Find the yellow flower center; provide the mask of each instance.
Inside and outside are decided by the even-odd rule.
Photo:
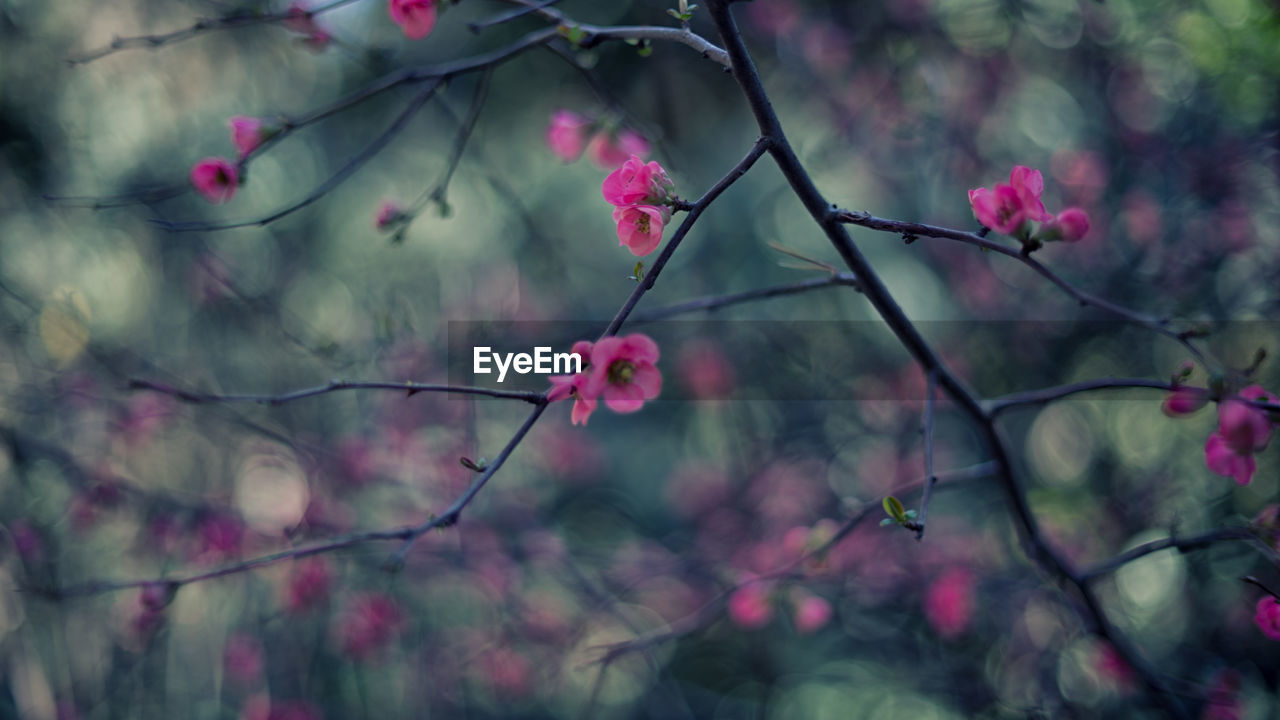
[[[609,382],[612,384],[625,384],[630,382],[635,372],[636,367],[632,362],[625,360],[618,360],[611,364],[609,368]]]

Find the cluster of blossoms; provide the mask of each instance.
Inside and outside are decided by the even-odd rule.
[[[561,109],[552,114],[545,141],[553,154],[566,163],[575,162],[585,151],[592,162],[601,169],[611,170],[623,164],[632,156],[647,157],[650,151],[650,146],[643,136],[629,129],[619,129],[568,110]]]
[[[240,165],[222,157],[209,157],[201,160],[192,167],[190,178],[195,189],[211,203],[220,204],[232,201],[241,182]],[[280,126],[260,119],[246,116],[234,116],[228,120],[232,143],[236,149],[238,159],[241,163],[253,152],[281,130]]]
[[[644,256],[653,252],[660,243],[665,225],[670,221],[672,206],[675,202],[674,186],[662,167],[655,160],[646,164],[640,157],[634,155],[619,168],[607,176],[602,185],[602,194],[607,201],[614,206],[613,219],[617,226],[617,234],[621,245],[626,246],[636,256]]]
[[[1211,471],[1221,476],[1234,478],[1239,485],[1248,485],[1256,471],[1255,454],[1266,448],[1271,435],[1273,422],[1266,411],[1253,405],[1249,401],[1277,404],[1278,397],[1259,386],[1253,385],[1241,390],[1237,396],[1224,399],[1218,403],[1218,429],[1208,437],[1205,446],[1206,464]],[[1209,395],[1206,391],[1190,388],[1181,388],[1168,395],[1163,404],[1163,410],[1168,416],[1179,417],[1192,414],[1208,403]]]
[[[1055,215],[1046,210],[1041,197],[1045,185],[1040,171],[1023,166],[1016,166],[1011,170],[1009,183],[998,183],[992,189],[978,188],[969,191],[969,200],[975,216],[982,225],[992,230],[1015,237],[1030,245],[1050,241],[1074,242],[1083,238],[1089,230],[1088,216],[1082,209],[1075,207],[1068,208]],[[1038,231],[1032,234],[1032,222],[1041,224]]]
[[[727,606],[730,619],[741,628],[748,630],[760,629],[769,625],[774,616],[776,604],[782,596],[769,582],[749,581],[730,594]],[[792,618],[796,631],[801,634],[809,634],[815,632],[828,624],[833,616],[833,608],[826,599],[795,587],[785,596],[790,603],[793,614]]]
[[[552,388],[547,397],[552,402],[571,398],[575,400],[571,415],[572,424],[585,424],[601,398],[610,409],[619,413],[631,413],[640,410],[645,402],[658,397],[662,386],[662,378],[655,365],[660,355],[655,342],[646,335],[636,333],[624,337],[610,336],[593,343],[581,340],[573,345],[572,352],[581,358],[584,370],[574,375],[550,377]]]

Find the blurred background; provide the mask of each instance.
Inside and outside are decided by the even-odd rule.
[[[250,220],[301,200],[381,134],[417,90],[397,88],[287,136],[251,162],[233,203],[211,206],[187,186],[189,168],[204,156],[233,156],[228,117],[302,116],[397,70],[498,49],[544,24],[531,16],[473,33],[466,26],[510,7],[476,0],[449,7],[426,40],[408,41],[378,0],[357,1],[316,17],[327,43],[277,24],[254,25],[69,64],[118,37],[174,31],[205,17],[284,10],[284,2],[0,0],[0,718],[54,718],[785,718],[1156,717],[1131,670],[1086,630],[1070,602],[1021,555],[1000,489],[979,475],[937,487],[924,540],[871,516],[818,561],[724,597],[741,580],[787,566],[867,503],[876,503],[921,478],[924,379],[853,288],[837,287],[745,304],[648,328],[662,348],[663,397],[632,416],[598,410],[586,427],[570,425],[568,403],[554,405],[454,527],[423,537],[398,573],[384,568],[397,543],[373,543],[203,582],[56,599],[44,591],[94,581],[186,576],[329,537],[419,523],[448,505],[476,475],[459,461],[494,457],[528,413],[524,403],[383,392],[338,392],[278,406],[192,405],[126,387],[136,377],[206,392],[269,394],[345,379],[448,382],[450,322],[603,327],[633,289],[636,258],[619,246],[599,184],[611,167],[599,146],[568,163],[546,143],[553,112],[574,111],[600,146],[642,137],[684,198],[696,198],[745,154],[758,134],[732,77],[682,45],[533,49],[496,69],[480,116],[441,202],[426,199],[445,173],[480,76],[452,79],[383,151],[321,200],[266,226],[171,234],[154,222]],[[734,7],[786,130],[822,191],[842,208],[975,230],[966,191],[1004,181],[1015,163],[1042,170],[1048,209],[1082,206],[1093,220],[1089,237],[1036,255],[1079,287],[1146,313],[1205,323],[1207,348],[1229,368],[1249,366],[1259,346],[1276,351],[1280,236],[1280,5],[1262,0],[889,0],[881,4],[755,0]],[[1082,567],[1151,539],[1246,523],[1276,499],[1280,457],[1263,451],[1253,483],[1242,487],[1205,469],[1203,441],[1216,425],[1212,408],[1183,421],[1161,415],[1159,393],[1131,391],[1012,411],[1001,421],[1048,537]],[[971,386],[986,396],[1106,375],[1167,379],[1187,357],[1177,343],[1076,304],[1020,263],[961,244],[850,230],[911,317]],[[1196,712],[1273,718],[1280,654],[1252,622],[1260,591],[1238,580],[1249,573],[1280,589],[1278,569],[1244,542],[1151,555],[1098,582],[1106,610]],[[708,209],[639,309],[823,276],[770,244],[837,266],[840,261],[767,160]],[[673,25],[665,3],[562,1],[556,7],[582,23]],[[934,429],[939,471],[985,461],[974,429],[944,402]],[[697,612],[674,636],[602,664],[600,647],[659,632]],[[374,221],[386,201],[420,210],[410,222],[379,232]],[[693,30],[715,37],[704,9],[694,10]],[[1258,382],[1280,388],[1273,364],[1262,364]],[[583,335],[549,338],[561,350]]]

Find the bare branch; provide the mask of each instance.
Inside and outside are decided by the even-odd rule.
[[[157,49],[166,45],[190,39],[212,31],[237,29],[257,25],[283,22],[297,17],[289,12],[262,14],[249,11],[218,18],[200,19],[187,28],[167,33],[127,37],[117,37],[109,44],[101,48],[68,59],[68,64],[75,65],[88,63],[127,49]],[[335,2],[310,10],[308,14],[312,16],[321,14],[345,5],[350,4],[358,0],[335,0]]]
[[[1092,582],[1101,576],[1111,574],[1125,565],[1145,556],[1167,549],[1176,549],[1183,552],[1204,548],[1220,542],[1231,541],[1258,541],[1257,535],[1252,529],[1244,527],[1223,528],[1184,538],[1170,537],[1139,545],[1097,565],[1080,571],[1077,577],[1086,582]]]
[[[934,417],[936,401],[936,374],[932,371],[926,374],[926,394],[923,424],[925,471],[925,480],[916,532],[916,540],[921,540],[925,531],[929,506],[933,487],[936,482],[936,478],[933,471],[934,465],[933,439]]]
[[[836,287],[851,287],[858,290],[859,285],[856,278],[850,273],[838,273],[829,276],[816,278],[793,284],[775,286],[731,294],[704,297],[648,311],[633,314],[629,322],[634,325],[654,322],[691,312],[716,310],[720,308],[768,298],[805,293],[814,290]]]
[[[546,403],[545,394],[526,391],[509,391],[467,386],[457,386],[409,382],[332,380],[325,385],[277,394],[218,394],[200,393],[181,389],[159,382],[133,378],[128,385],[130,389],[156,391],[192,404],[212,404],[253,403],[273,406],[334,392],[348,390],[384,390],[400,392],[410,396],[423,392],[487,396],[495,398],[520,400],[537,405]]]

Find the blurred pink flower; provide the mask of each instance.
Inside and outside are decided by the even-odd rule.
[[[396,24],[400,26],[406,36],[413,40],[418,40],[427,36],[433,29],[437,19],[437,0],[389,0],[388,11],[391,18]]]
[[[1257,604],[1254,620],[1262,633],[1272,640],[1280,641],[1280,604],[1274,596],[1266,595],[1260,599]]]
[[[190,174],[190,179],[195,189],[210,202],[217,204],[226,203],[233,199],[239,182],[238,169],[230,161],[219,157],[209,157],[201,160],[194,165]]]
[[[260,146],[269,136],[269,127],[257,118],[245,116],[234,116],[227,121],[231,131],[233,144],[236,148],[242,160]]]
[[[1098,645],[1096,659],[1097,669],[1100,674],[1114,683],[1118,688],[1127,689],[1134,687],[1136,678],[1133,668],[1124,660],[1110,643],[1104,642]]]
[[[1044,226],[1039,235],[1045,240],[1059,240],[1067,242],[1076,242],[1082,239],[1087,233],[1090,227],[1089,219],[1086,213],[1080,208],[1072,207],[1062,211],[1057,215],[1052,217]]]
[[[44,550],[44,544],[38,532],[24,519],[19,518],[10,523],[9,530],[15,549],[24,562],[31,563],[37,562],[43,558]]]
[[[650,152],[649,142],[636,132],[624,129],[615,135],[603,130],[593,136],[587,146],[587,153],[592,162],[601,169],[607,170],[616,168],[625,163],[631,156],[647,157]]]
[[[1206,465],[1213,473],[1226,477],[1232,477],[1239,485],[1248,485],[1256,471],[1254,454],[1267,446],[1272,430],[1270,420],[1265,412],[1235,398],[1229,398],[1218,403],[1219,427],[1206,441],[1205,450]],[[1247,399],[1272,403],[1276,402],[1276,397],[1255,384],[1241,391],[1239,396]]]
[[[602,184],[602,194],[609,203],[618,207],[637,205],[663,205],[670,199],[674,186],[663,168],[655,160],[646,164],[640,157],[633,155],[606,177]]]
[[[395,202],[388,200],[381,205],[375,217],[375,229],[382,231],[387,230],[403,218],[403,211]]]
[[[955,638],[964,632],[971,622],[975,607],[975,580],[972,572],[962,567],[953,567],[943,572],[927,589],[924,599],[924,608],[927,620],[937,633],[947,639]]]
[[[1256,462],[1252,454],[1240,455],[1230,448],[1226,441],[1219,433],[1215,432],[1208,437],[1205,447],[1206,466],[1214,473],[1224,477],[1233,477],[1239,486],[1249,484],[1256,470]]]
[[[219,513],[207,516],[198,526],[198,548],[197,555],[200,560],[207,562],[219,562],[239,553],[244,533],[244,526],[239,519],[227,514]]]
[[[794,621],[797,632],[801,634],[810,634],[826,626],[832,618],[833,611],[829,602],[821,597],[802,592],[793,593],[793,601],[795,605],[795,612]]]
[[[597,341],[591,351],[591,363],[586,381],[581,388],[581,393],[589,398],[602,397],[606,405],[612,410],[619,413],[629,413],[639,411],[645,402],[658,397],[662,386],[662,378],[655,365],[660,356],[657,344],[645,334],[635,333],[624,337],[612,336]]]
[[[571,352],[580,356],[583,371],[574,375],[552,376],[549,379],[553,386],[547,395],[548,401],[553,402],[573,398],[575,402],[571,414],[572,425],[586,424],[591,414],[596,409],[597,401],[595,395],[587,396],[583,389],[588,377],[588,367],[591,361],[593,346],[589,341],[578,341],[573,346]]]
[[[558,158],[567,163],[576,161],[582,154],[586,141],[585,132],[592,122],[587,118],[568,110],[561,109],[553,113],[547,133],[546,140],[548,147]]]
[[[393,599],[385,595],[376,593],[366,593],[357,596],[351,603],[347,611],[340,617],[339,636],[342,649],[349,656],[355,659],[367,658],[390,642],[401,623],[402,617],[400,609]]]
[[[285,27],[294,32],[304,35],[303,42],[312,50],[318,52],[324,50],[332,40],[332,36],[317,24],[312,13],[303,2],[292,2],[287,11],[289,17],[284,22]]]
[[[533,689],[532,669],[528,660],[522,655],[507,648],[496,648],[484,653],[480,660],[480,667],[488,684],[496,691],[507,697],[521,697],[529,695]]]
[[[772,620],[774,610],[771,599],[771,588],[767,583],[751,582],[733,591],[728,601],[728,612],[732,621],[743,629],[752,630],[763,628]]]
[[[695,340],[685,344],[680,353],[678,363],[680,377],[692,395],[699,399],[723,399],[733,390],[735,379],[733,367],[726,355],[717,344],[706,340]]]
[[[1193,389],[1181,388],[1168,394],[1162,404],[1162,410],[1168,417],[1182,417],[1195,413],[1206,405],[1209,400],[1208,393]]]
[[[224,649],[224,661],[227,673],[231,678],[242,684],[248,684],[258,679],[262,672],[264,665],[263,650],[260,642],[256,637],[246,634],[235,634],[229,638]]]
[[[613,219],[617,224],[617,233],[621,246],[626,246],[634,256],[642,257],[656,250],[661,241],[665,225],[670,219],[669,211],[664,208],[646,205],[632,205],[614,208]]]
[[[293,613],[303,612],[321,603],[329,594],[332,576],[328,560],[322,557],[317,556],[298,560],[290,574],[286,590],[285,603],[288,610]]]
[[[308,702],[300,700],[294,700],[276,703],[263,693],[252,697],[245,703],[240,715],[240,720],[322,720],[323,714]]]

